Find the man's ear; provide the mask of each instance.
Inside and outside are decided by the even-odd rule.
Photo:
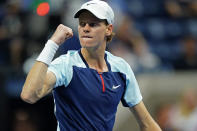
[[[113,25],[112,24],[108,24],[110,25],[107,25],[106,31],[106,35],[109,36],[112,34],[113,29]]]

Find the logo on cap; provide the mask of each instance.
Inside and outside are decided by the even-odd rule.
[[[92,4],[97,4],[95,3],[87,3],[87,7],[88,6]]]

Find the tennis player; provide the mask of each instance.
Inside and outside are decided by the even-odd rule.
[[[55,113],[58,123],[57,131],[112,131],[119,102],[122,101],[123,105],[130,108],[134,114],[142,131],[159,131],[161,130],[157,123],[153,119],[145,107],[142,101],[142,97],[136,80],[133,72],[129,65],[121,58],[113,55],[109,52],[105,51],[107,42],[110,42],[113,36],[113,28],[114,14],[112,9],[106,2],[98,0],[93,0],[83,4],[74,17],[79,19],[78,31],[80,43],[82,47],[79,51],[69,51],[68,53],[57,58],[53,62],[52,60],[58,48],[64,41],[73,36],[72,28],[60,24],[52,36],[46,44],[29,73],[26,80],[21,94],[21,98],[28,103],[34,103],[51,92],[53,93],[55,105]]]

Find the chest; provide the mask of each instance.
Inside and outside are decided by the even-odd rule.
[[[82,103],[91,104],[95,104],[103,106],[103,105],[110,106],[117,106],[124,93],[125,89],[126,82],[125,77],[124,75],[118,72],[109,72],[99,73],[95,70],[83,68],[75,68],[74,66],[73,71],[73,77],[70,83],[66,88],[70,94],[74,95],[76,99],[78,99]]]

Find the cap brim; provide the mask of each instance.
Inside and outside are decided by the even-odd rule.
[[[74,18],[79,18],[80,14],[85,11],[89,11],[91,13],[96,17],[99,19],[103,20],[106,19],[102,17],[99,13],[94,10],[86,9],[83,8],[83,9],[78,10],[76,14],[75,13]]]
[[[74,18],[79,18],[79,16],[82,12],[86,11],[90,11],[86,9],[81,9],[76,12],[78,13],[75,13]]]

